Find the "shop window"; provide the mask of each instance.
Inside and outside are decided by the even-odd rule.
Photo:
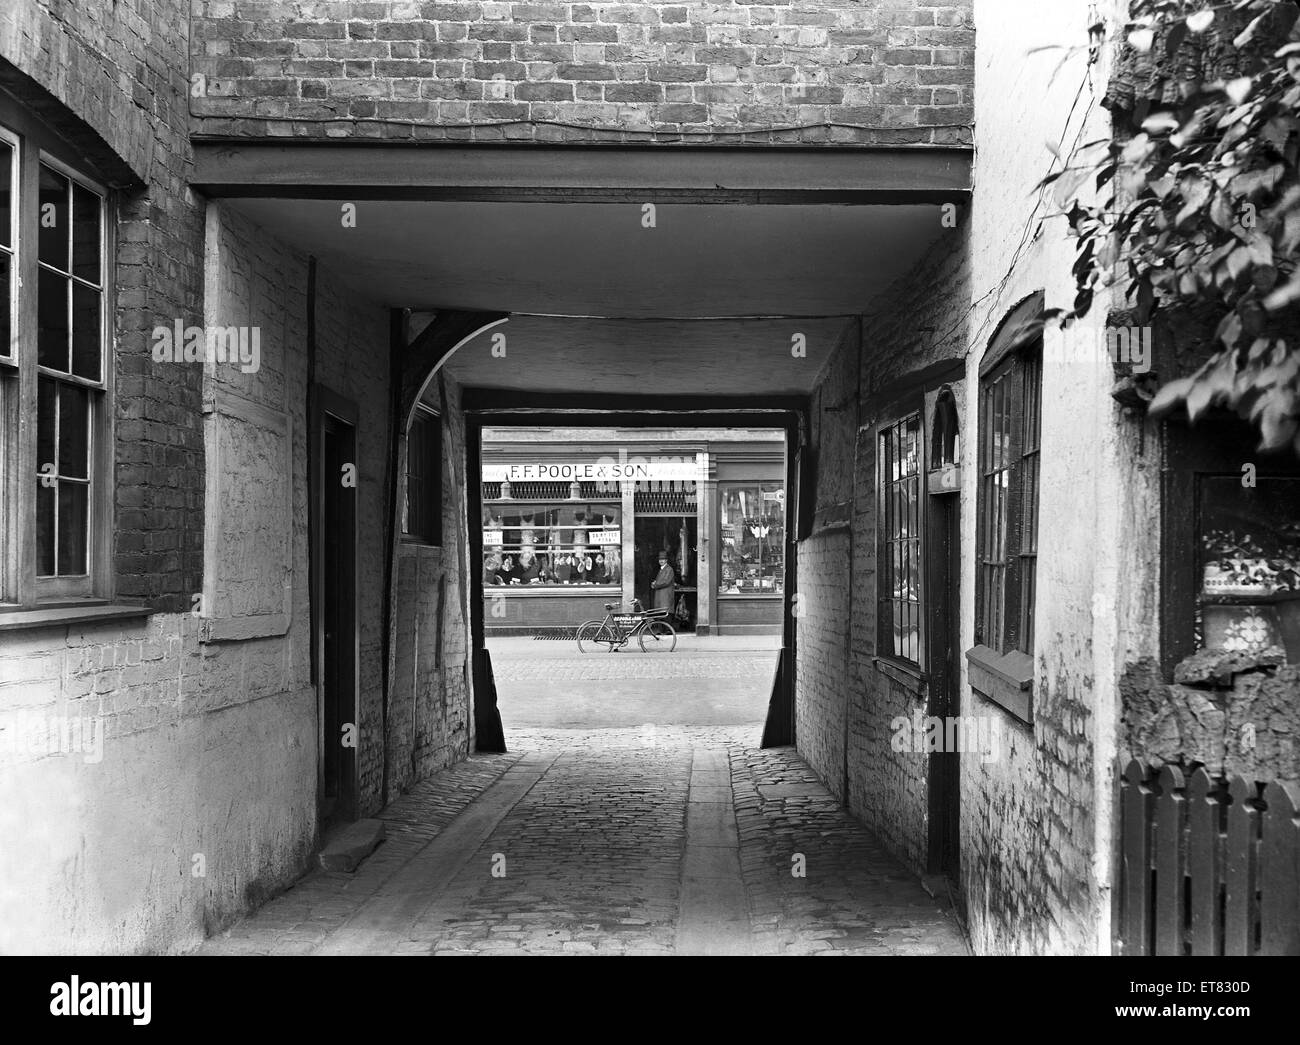
[[[783,483],[719,483],[719,516],[720,538],[719,593],[725,595],[775,595],[784,592],[784,539],[785,497]]]
[[[524,501],[513,498],[513,489],[507,488],[509,495],[483,501],[483,584],[490,587],[591,585],[620,586],[622,581],[622,507],[620,501]]]
[[[921,591],[921,416],[917,413],[888,426],[879,432],[878,469],[878,538],[877,555],[878,599],[878,653],[920,665],[922,633]]]
[[[1177,662],[1201,648],[1253,655],[1279,650],[1289,663],[1300,663],[1300,462],[1290,455],[1261,455],[1255,451],[1258,435],[1237,418],[1202,419],[1192,430],[1173,422],[1169,427],[1169,450],[1165,484],[1163,662],[1168,678]]]
[[[441,441],[441,419],[437,413],[422,406],[417,407],[408,432],[406,492],[403,517],[403,532],[409,537],[434,545],[441,545],[442,500],[441,495],[442,464]]]
[[[975,636],[977,645],[967,653],[972,688],[1027,723],[1032,721],[1032,690],[1039,498],[1042,360],[1042,331],[1032,320],[1042,312],[1042,295],[1034,295],[1011,313],[996,335],[980,367],[978,447]]]
[[[1270,648],[1283,649],[1291,662],[1300,662],[1300,478],[1265,477],[1250,488],[1243,488],[1241,476],[1200,476],[1198,538],[1200,555],[1197,646],[1237,652],[1260,653]]]
[[[0,489],[19,494],[0,503],[0,600],[14,607],[35,606],[43,599],[104,595],[107,581],[110,455],[105,431],[108,421],[108,376],[104,362],[108,308],[105,300],[108,274],[106,191],[41,148],[32,138],[0,126],[0,450]]]

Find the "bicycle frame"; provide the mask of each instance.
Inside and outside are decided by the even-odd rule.
[[[608,643],[611,649],[624,647],[635,637],[645,630],[650,623],[656,621],[667,621],[668,611],[636,609],[628,613],[623,613],[611,604],[606,604],[606,614],[604,618],[585,621],[577,626],[576,633],[580,634],[583,628],[592,625],[604,629],[618,641],[612,641],[602,636],[592,641],[601,643]],[[629,627],[626,622],[634,618],[636,622]],[[640,600],[636,599],[633,606],[640,606]]]

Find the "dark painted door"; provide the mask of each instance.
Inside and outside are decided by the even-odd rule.
[[[355,820],[356,682],[357,648],[356,607],[356,525],[355,428],[328,414],[322,419],[321,602],[322,653],[321,732],[321,822]]]
[[[960,715],[958,646],[960,641],[959,622],[959,586],[960,554],[959,525],[960,499],[950,482],[933,481],[938,473],[932,473],[928,517],[928,539],[930,605],[929,634],[930,714],[946,721]],[[929,776],[930,808],[929,872],[947,876],[955,886],[960,880],[960,854],[959,841],[960,751],[943,750],[932,753]]]

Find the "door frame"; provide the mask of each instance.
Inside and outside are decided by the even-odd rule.
[[[359,407],[355,401],[339,394],[318,381],[311,385],[309,440],[309,545],[311,549],[310,581],[312,679],[316,700],[317,724],[317,803],[318,823],[324,824],[325,762],[324,624],[323,589],[325,571],[323,531],[325,498],[324,453],[324,427],[327,417],[350,426],[355,436],[359,431]],[[360,590],[359,501],[359,496],[353,517],[353,583],[352,628],[353,664],[351,720],[357,727],[358,744],[331,819],[344,822],[356,819],[359,807],[360,697],[360,620],[358,596]]]
[[[927,628],[926,669],[929,679],[928,714],[943,719],[961,716],[960,668],[961,544],[961,465],[949,448],[938,444],[960,436],[960,411],[950,382],[935,389],[923,413],[923,459],[925,463],[925,497],[922,526]],[[928,769],[928,821],[927,870],[932,874],[946,874],[956,886],[961,882],[960,806],[960,752],[932,752]],[[940,426],[946,420],[951,420],[952,432]],[[945,402],[948,408],[943,418],[939,415]]]
[[[766,427],[785,431],[787,540],[783,608],[783,641],[764,733],[772,746],[794,743],[796,624],[793,612],[797,579],[791,497],[795,452],[804,445],[810,406],[806,397],[789,396],[729,398],[723,397],[594,396],[583,394],[535,394],[470,387],[462,390],[466,450],[465,495],[469,529],[470,662],[472,675],[476,751],[488,752],[505,750],[504,731],[498,708],[489,654],[486,647],[482,575],[482,483],[481,434],[483,427],[544,427],[723,428],[731,426]]]

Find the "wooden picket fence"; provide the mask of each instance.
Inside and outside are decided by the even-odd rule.
[[[1119,781],[1119,816],[1115,953],[1134,955],[1300,955],[1300,819],[1295,788],[1275,782],[1262,787],[1237,775],[1225,780],[1211,777],[1202,766],[1187,777],[1174,765],[1150,771],[1135,759],[1124,769]]]

